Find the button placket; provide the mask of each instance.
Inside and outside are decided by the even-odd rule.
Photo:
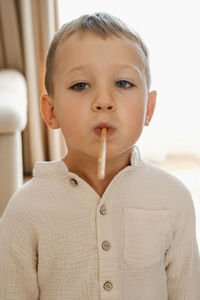
[[[108,211],[106,205],[102,204],[99,209],[99,213],[97,213],[97,231],[98,247],[102,247],[99,250],[99,277],[102,287],[101,294],[102,292],[102,299],[107,296],[104,294],[110,291],[112,297],[118,293],[118,288],[115,283],[118,282],[118,272],[117,267],[109,267],[110,263],[115,265],[116,255],[116,251],[112,247],[111,243],[113,235],[111,223],[112,216],[109,214],[108,216]],[[115,286],[115,289],[112,287]]]

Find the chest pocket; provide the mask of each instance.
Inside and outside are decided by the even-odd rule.
[[[165,253],[168,247],[169,241],[169,235],[171,227],[171,210],[145,210],[127,207],[124,207],[124,216],[123,255],[123,260],[126,265],[134,269],[141,269],[149,266],[155,264],[160,263],[164,261]]]

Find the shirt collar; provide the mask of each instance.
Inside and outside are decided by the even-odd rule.
[[[130,162],[132,166],[135,166],[141,159],[140,151],[137,145],[134,145],[132,151],[130,159]]]
[[[51,177],[62,176],[66,175],[69,171],[66,165],[61,158],[60,160],[48,161],[37,161],[33,170],[33,176],[36,177]],[[131,167],[133,167],[137,165],[141,159],[139,149],[137,145],[134,145],[132,149],[130,160]]]

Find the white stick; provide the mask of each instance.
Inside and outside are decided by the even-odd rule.
[[[98,160],[98,179],[102,180],[103,179],[105,178],[105,173],[106,157],[106,135],[107,129],[105,128],[103,128],[101,132],[100,144],[100,148]]]

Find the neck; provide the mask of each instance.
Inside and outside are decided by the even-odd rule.
[[[90,157],[81,153],[73,153],[69,152],[63,160],[70,172],[72,172],[76,174],[84,180],[101,196],[102,196],[106,189],[109,184],[118,172],[130,164],[130,158],[132,149],[130,149],[114,158],[106,160],[106,164],[105,179],[99,180],[97,176],[97,158]]]

